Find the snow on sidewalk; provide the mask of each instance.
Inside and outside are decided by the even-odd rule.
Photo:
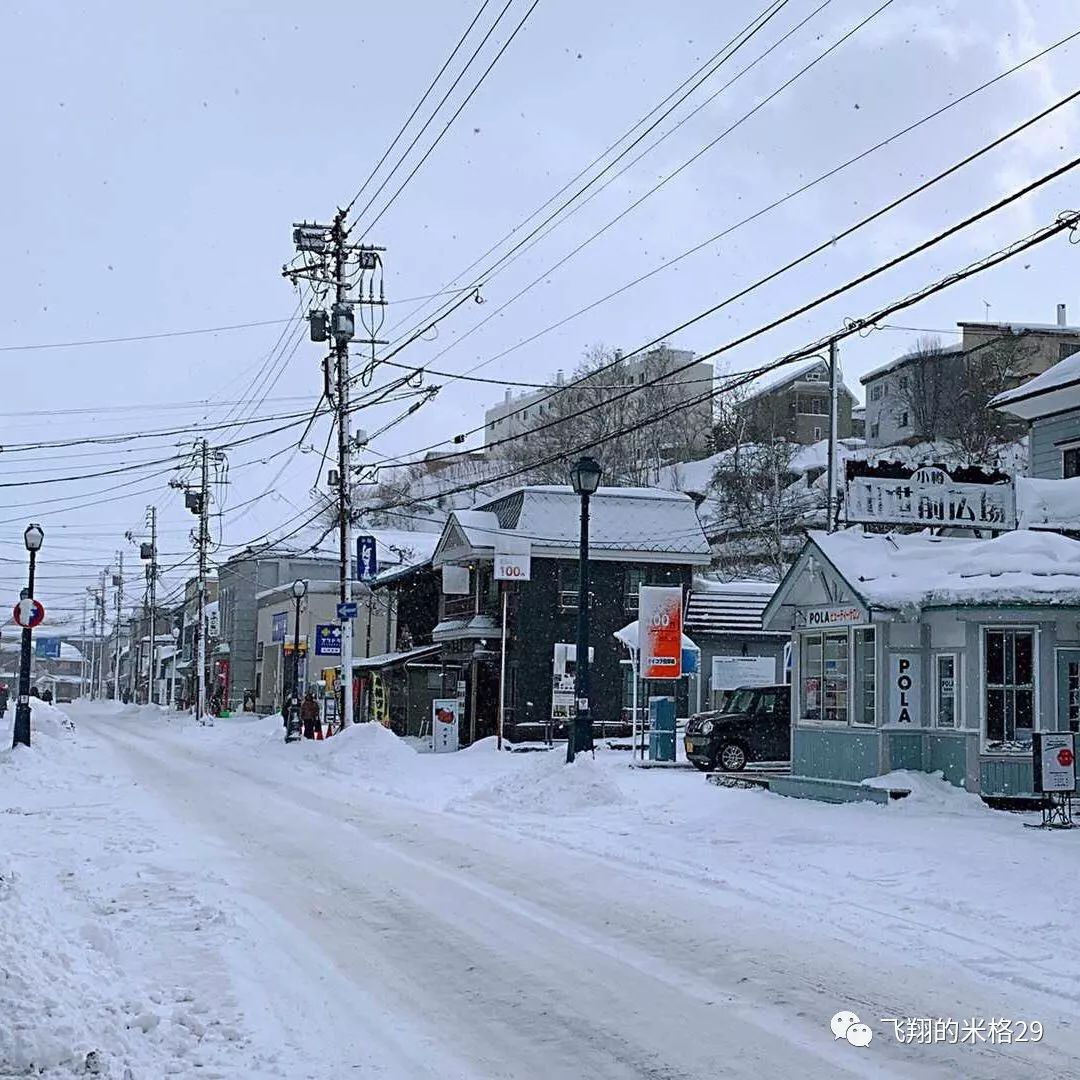
[[[0,1076],[101,1076],[120,1080],[170,1076],[290,1076],[287,1066],[264,1055],[242,1034],[242,1020],[223,950],[229,939],[230,916],[219,898],[208,898],[197,863],[164,821],[147,818],[146,799],[103,769],[102,748],[79,733],[63,711],[36,701],[32,707],[33,746],[0,752],[0,1018]]]

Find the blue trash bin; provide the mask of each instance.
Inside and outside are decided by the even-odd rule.
[[[649,697],[649,757],[650,761],[674,762],[676,758],[675,742],[676,736],[676,702],[674,697]]]

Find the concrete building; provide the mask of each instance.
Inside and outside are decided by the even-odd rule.
[[[957,432],[949,417],[948,402],[962,382],[968,357],[999,345],[1016,347],[1007,378],[1019,386],[1080,350],[1080,327],[1067,325],[1065,305],[1060,304],[1056,324],[1031,324],[988,322],[960,322],[961,342],[931,350],[913,349],[862,376],[866,402],[865,437],[870,447],[890,446],[936,438],[952,438]],[[927,365],[934,365],[934,372],[927,371]]]
[[[556,415],[550,401],[551,389],[538,389],[516,396],[508,388],[503,401],[485,412],[485,447],[499,440],[519,436]],[[657,421],[659,432],[670,431],[670,439],[665,444],[665,462],[695,459],[708,455],[713,424],[712,401],[694,401],[668,423]],[[621,382],[642,384],[691,361],[694,355],[692,351],[658,348],[640,356],[627,359],[612,376]],[[665,380],[664,385],[671,388],[672,404],[680,400],[690,402],[708,390],[714,377],[714,370],[711,362],[703,361],[692,365]],[[565,384],[562,371],[556,375],[555,387]],[[599,375],[596,382],[603,384],[604,376]]]
[[[778,378],[754,389],[735,407],[743,423],[742,440],[746,442],[768,442],[780,438],[806,445],[812,444],[828,437],[829,419],[829,367],[823,360],[813,360],[787,370]],[[837,430],[839,438],[850,438],[854,433],[852,414],[856,398],[842,381],[838,389]]]
[[[218,656],[210,659],[228,660],[225,699],[231,709],[242,708],[245,692],[254,693],[257,672],[258,596],[298,579],[325,580],[337,577],[337,561],[330,557],[269,552],[255,556],[243,552],[222,564],[218,570],[219,626]],[[190,645],[185,633],[185,656]]]

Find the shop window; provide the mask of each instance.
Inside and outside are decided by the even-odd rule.
[[[872,421],[869,427],[869,434],[871,439],[875,439],[879,438],[880,428],[880,421]]]
[[[939,654],[934,657],[934,714],[936,725],[940,728],[955,728],[959,726],[958,697],[958,663],[956,654]]]
[[[814,440],[822,440],[822,428],[817,426],[813,427],[813,436]]]
[[[802,716],[807,719],[819,719],[846,723],[848,719],[848,635],[847,630],[802,635],[801,673],[802,685]]]
[[[874,627],[865,627],[854,630],[855,694],[853,723],[872,727],[876,722],[877,686],[876,642],[876,632]]]
[[[902,429],[908,427],[909,423],[909,415],[908,411],[904,411],[899,414],[898,423],[898,427]]]
[[[985,628],[984,633],[984,692],[987,748],[1010,748],[1016,744],[1030,744],[1034,722],[1035,634],[1032,629],[1009,629]]]
[[[431,690],[442,691],[442,682],[443,684],[442,671],[440,668],[431,668],[426,670],[426,688]]]
[[[1062,451],[1062,478],[1069,478],[1080,476],[1080,446],[1067,448]]]

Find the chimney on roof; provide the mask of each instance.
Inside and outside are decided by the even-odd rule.
[[[558,369],[556,373],[555,379],[556,385],[562,386],[564,382],[564,373],[562,369]]]
[[[1060,302],[1057,306],[1057,325],[1064,328],[1067,324],[1066,317],[1066,305]]]
[[[512,398],[512,390],[508,388],[504,392],[504,402],[509,403]]]

